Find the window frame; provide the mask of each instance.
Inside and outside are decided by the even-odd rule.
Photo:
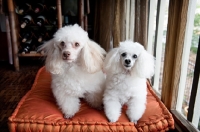
[[[194,127],[192,123],[191,123],[182,116],[177,110],[177,99],[179,91],[179,86],[181,75],[181,70],[184,46],[185,39],[184,39],[187,34],[186,28],[187,23],[190,19],[188,15],[189,8],[192,8],[190,7],[189,6],[191,1],[187,0],[173,1],[175,0],[169,0],[169,5],[168,9],[169,9],[168,23],[166,41],[165,54],[164,63],[163,74],[162,85],[161,100],[165,105],[171,112],[174,118],[175,122],[175,126],[177,130],[182,131],[198,131],[198,129]],[[159,2],[161,0],[158,0],[158,4]]]
[[[192,123],[194,115],[195,114],[194,111],[196,99],[199,85],[199,81],[200,65],[200,61],[197,61],[198,60],[200,60],[200,38],[199,36],[198,48],[196,58],[195,68],[194,69],[194,76],[192,86],[190,99],[189,104],[189,106],[187,120],[191,121]]]

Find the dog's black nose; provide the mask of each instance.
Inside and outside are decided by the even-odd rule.
[[[130,64],[131,62],[131,60],[130,59],[126,59],[125,62],[126,64]]]

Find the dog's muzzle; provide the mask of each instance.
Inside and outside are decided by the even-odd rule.
[[[68,51],[64,51],[62,57],[64,60],[67,60],[69,57],[71,53]]]
[[[127,67],[131,67],[130,63],[131,65],[131,60],[130,59],[126,59],[125,61],[125,65],[123,66]]]

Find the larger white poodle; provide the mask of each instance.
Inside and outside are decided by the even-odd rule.
[[[105,50],[96,43],[89,39],[88,34],[79,26],[76,24],[74,25],[66,26],[60,29],[54,34],[54,38],[49,41],[41,46],[39,50],[44,50],[47,56],[45,66],[47,70],[51,73],[52,77],[52,81],[51,86],[53,94],[55,97],[58,105],[64,114],[65,118],[70,118],[74,116],[79,110],[80,104],[80,98],[85,98],[88,103],[93,107],[98,108],[102,108],[102,103],[103,93],[105,81],[105,77],[102,71],[103,62],[106,54]]]
[[[126,104],[128,108],[127,107],[126,113],[130,121],[136,123],[140,119],[144,112],[146,107],[146,100],[147,90],[146,79],[151,77],[154,73],[154,57],[146,51],[142,45],[136,42],[135,43],[131,41],[127,40],[128,41],[121,42],[119,47],[113,49],[107,54],[104,65],[104,70],[107,75],[106,82],[106,87],[103,100],[105,113],[110,122],[116,122],[121,114],[121,109],[124,104]]]

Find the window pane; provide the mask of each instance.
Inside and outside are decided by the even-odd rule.
[[[165,51],[166,39],[167,29],[168,15],[168,10],[167,11],[166,9],[165,16],[164,27],[163,31],[162,46],[161,62],[160,72],[159,81],[159,90],[158,88],[159,92],[160,93],[161,93],[162,87],[162,81],[163,73],[164,59]],[[167,4],[167,9],[168,9],[168,2]]]
[[[188,14],[185,38],[184,40],[184,44],[183,57],[182,62],[181,75],[178,94],[177,105],[177,109],[186,119],[188,114],[188,109],[190,100],[191,90],[193,85],[193,81],[194,71],[196,60],[197,50],[199,41],[200,27],[200,0],[199,0],[190,1],[190,2],[188,10]],[[198,128],[199,118],[199,112],[196,112],[195,114],[195,110],[194,110],[195,120],[191,122],[197,127],[195,128]]]
[[[157,3],[157,9],[156,9],[154,17],[155,17],[154,22],[154,26],[155,28],[153,33],[154,33],[152,41],[153,45],[153,49],[154,55],[156,58],[155,75],[152,82],[153,82],[153,88],[160,93],[161,93],[162,87],[162,80],[163,68],[165,49],[166,37],[167,31],[168,13],[168,8],[169,0],[158,0]]]
[[[188,63],[187,71],[186,82],[185,86],[184,95],[182,106],[182,112],[185,117],[187,117],[189,103],[190,97],[192,86],[193,80],[194,70],[196,58],[196,55],[197,45],[193,45],[192,43],[190,51],[190,55]],[[195,39],[194,40],[195,35],[193,31],[193,33],[193,42]],[[198,42],[197,43],[198,45]]]
[[[185,107],[188,107],[192,85],[194,72],[194,68],[196,59],[197,50],[199,38],[200,29],[199,31],[200,23],[200,6],[197,6],[196,13],[195,11],[194,26],[191,45],[190,51],[190,55],[188,64],[187,73],[186,85],[184,95],[183,108],[183,112],[185,116],[187,115],[187,111]],[[200,3],[197,4],[200,5]]]
[[[196,97],[195,101],[196,99],[194,107],[194,112],[192,122],[200,131],[200,104],[199,106],[200,102],[200,79],[199,77],[198,87],[196,95]]]

